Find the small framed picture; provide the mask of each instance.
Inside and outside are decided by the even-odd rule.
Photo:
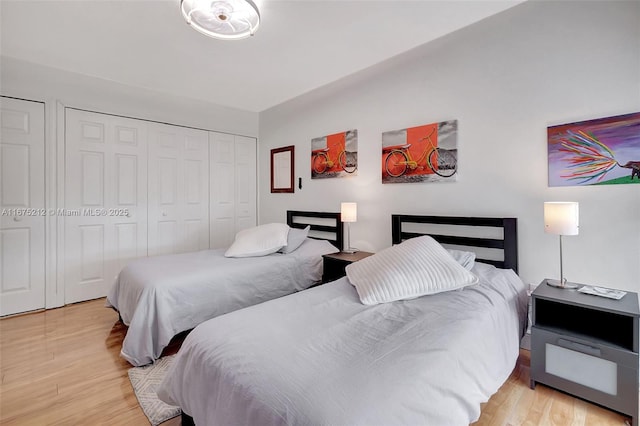
[[[285,147],[273,149],[271,151],[271,164],[270,168],[271,174],[271,193],[294,193],[294,177],[295,171],[294,167],[295,147],[294,145]]]

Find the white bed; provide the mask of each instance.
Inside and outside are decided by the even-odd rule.
[[[294,251],[287,254],[275,253],[259,257],[233,258],[225,257],[225,249],[207,250],[196,252],[137,259],[126,266],[119,274],[107,297],[107,306],[112,307],[118,311],[122,320],[128,327],[120,355],[135,366],[145,365],[159,358],[174,336],[216,316],[305,289],[319,282],[322,274],[322,255],[338,251],[336,247],[326,240],[308,238]],[[292,218],[310,217],[331,217],[335,222],[334,231],[338,230],[339,218],[336,213],[289,212],[288,220],[292,226],[302,226]],[[333,236],[339,241],[342,233],[336,231]],[[314,226],[326,230],[327,226]]]
[[[165,402],[179,406],[199,425],[315,425],[324,424],[373,425],[466,425],[480,417],[480,407],[505,381],[515,365],[527,306],[525,287],[514,273],[477,262],[473,270],[481,279],[481,284],[464,289],[405,301],[366,306],[361,303],[354,288],[345,278],[302,292],[218,317],[199,326],[187,337],[158,394]]]
[[[480,282],[463,288],[416,298],[372,305],[363,304],[361,294],[346,277],[332,283],[215,318],[200,325],[187,337],[158,392],[160,399],[183,409],[183,422],[204,425],[232,424],[236,425],[393,424],[467,425],[479,417],[480,407],[502,384],[512,371],[518,355],[520,339],[526,327],[527,300],[525,286],[513,270],[476,262],[471,270]]]

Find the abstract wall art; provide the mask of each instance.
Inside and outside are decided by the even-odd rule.
[[[627,114],[548,127],[548,181],[550,187],[561,186],[609,185],[614,184],[640,184],[640,113]]]

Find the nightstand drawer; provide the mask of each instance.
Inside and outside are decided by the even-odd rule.
[[[633,413],[637,408],[637,376],[638,354],[626,350],[563,334],[533,326],[532,331],[532,351],[539,355],[531,359],[532,379],[556,388],[625,413]]]
[[[634,367],[638,365],[638,354],[622,348],[609,345],[589,339],[574,335],[568,335],[556,330],[539,327],[534,325],[532,328],[532,340],[534,332],[539,343],[544,344],[549,343],[570,350],[583,353],[592,356],[613,361],[615,363],[630,367]],[[540,345],[535,348],[540,350]]]

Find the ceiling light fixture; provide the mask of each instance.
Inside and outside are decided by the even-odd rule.
[[[252,0],[181,0],[181,11],[187,23],[196,30],[203,34],[214,38],[226,40],[241,39],[254,35],[260,24],[260,14],[258,8]]]

